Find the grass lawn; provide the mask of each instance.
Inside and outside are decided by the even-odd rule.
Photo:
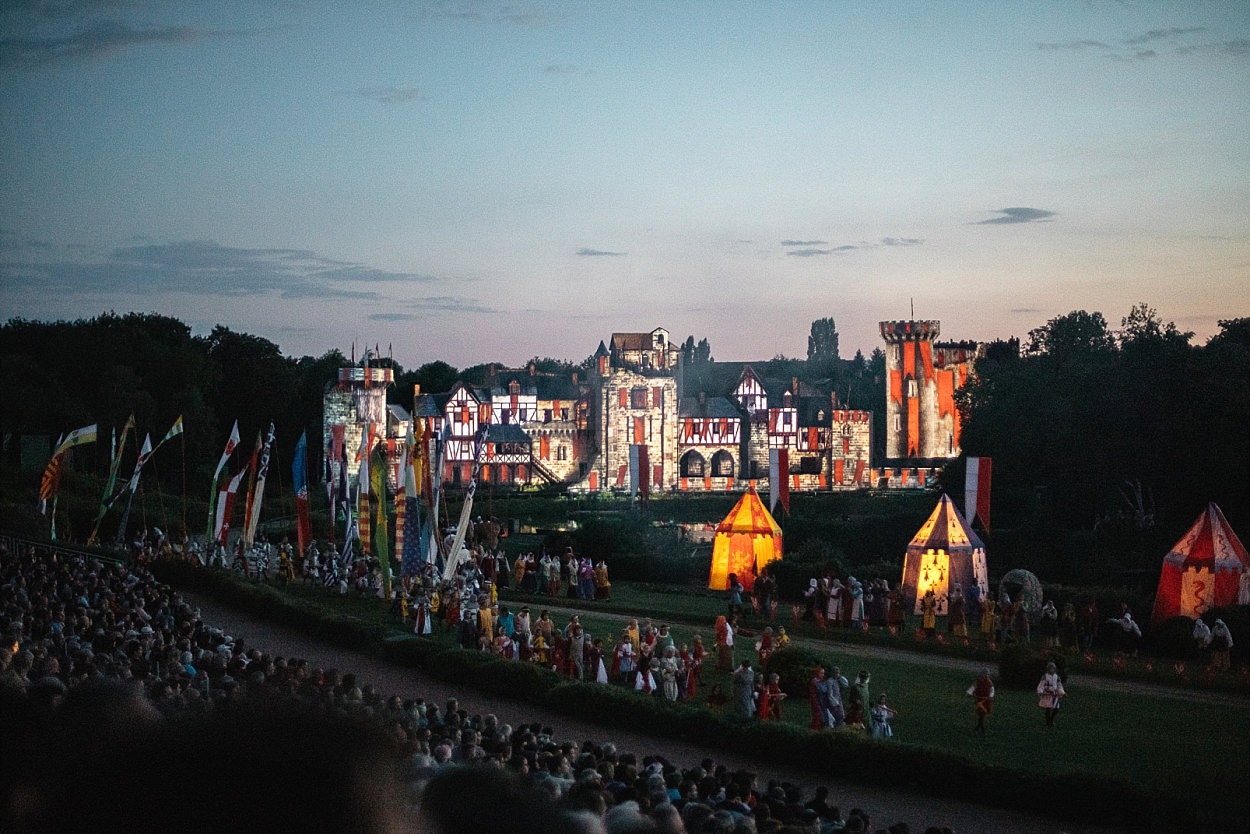
[[[1046,728],[1033,692],[999,689],[986,736],[975,734],[971,700],[965,693],[974,676],[938,666],[883,657],[838,656],[836,644],[830,644],[827,663],[837,665],[849,680],[862,668],[870,671],[873,696],[884,693],[898,714],[893,723],[895,739],[880,743],[917,745],[954,753],[982,763],[1026,772],[1099,774],[1130,780],[1157,791],[1186,795],[1196,802],[1210,802],[1250,818],[1250,770],[1244,767],[1246,743],[1250,735],[1250,700],[1233,698],[1218,706],[1180,698],[1118,692],[1082,686],[1080,676],[1072,676],[1056,728]],[[699,633],[709,653],[698,703],[717,682],[727,694],[730,690],[730,674],[716,671],[711,620],[724,609],[721,597],[673,593],[646,587],[614,589],[613,602],[635,610],[678,611],[705,626],[673,621],[672,631],[677,644],[688,643]],[[341,598],[318,587],[287,586],[283,592],[326,611],[399,628],[382,602],[350,595]],[[621,614],[586,612],[580,619],[594,637],[603,637],[608,654],[622,629]],[[806,728],[810,714],[806,696],[796,696],[783,703],[784,721]],[[536,620],[543,601],[502,601],[514,611],[527,604]],[[738,642],[737,659],[754,652],[754,636]],[[555,615],[559,627],[567,623],[567,615]],[[552,600],[552,606],[564,606],[569,600]]]

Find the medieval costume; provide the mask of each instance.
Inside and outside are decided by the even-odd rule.
[[[973,685],[968,688],[967,694],[973,697],[977,731],[984,734],[986,718],[991,714],[995,691],[988,669],[983,669]]]
[[[1066,694],[1062,680],[1057,672],[1057,668],[1054,662],[1047,663],[1046,670],[1039,682],[1036,690],[1039,697],[1039,707],[1044,710],[1046,725],[1053,726],[1060,706],[1061,698]]]

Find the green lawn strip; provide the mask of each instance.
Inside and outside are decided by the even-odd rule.
[[[708,642],[716,615],[727,613],[724,593],[673,586],[663,587],[648,583],[615,582],[610,601],[588,601],[561,596],[525,595],[505,587],[500,594],[501,603],[515,610],[526,604],[536,613],[544,607],[576,609],[585,613],[604,613],[651,618],[654,623],[666,622],[694,626]],[[914,634],[920,618],[909,616],[897,635],[877,627],[861,633],[841,628],[819,629],[815,623],[804,621],[795,622],[789,602],[778,605],[776,619],[767,620],[758,616],[746,605],[739,627],[752,643],[765,626],[784,626],[791,637],[819,640],[835,648],[838,643],[868,647],[879,646],[926,654],[981,661],[992,668],[997,665],[998,655],[981,637],[978,625],[970,624],[972,634],[966,647],[942,632],[941,639],[918,639]],[[1068,656],[1068,668],[1072,673],[1101,676],[1119,680],[1136,680],[1183,689],[1196,686],[1203,689],[1250,696],[1250,678],[1234,669],[1213,675],[1189,662],[1184,675],[1176,674],[1173,661],[1142,658],[1118,658],[1106,648],[1097,648],[1091,660],[1075,654]],[[939,617],[939,633],[946,624]]]
[[[965,691],[972,678],[965,673],[902,660],[840,656],[832,645],[827,657],[850,679],[862,667],[872,672],[872,692],[887,693],[897,715],[894,741],[855,743],[855,732],[810,734],[807,699],[800,692],[786,702],[780,726],[735,722],[726,708],[718,713],[700,709],[714,683],[729,693],[729,674],[716,671],[711,629],[674,623],[674,639],[680,644],[701,633],[709,652],[699,696],[691,707],[674,712],[650,699],[608,687],[562,685],[540,699],[545,705],[617,727],[653,712],[668,723],[671,732],[695,741],[745,752],[744,745],[758,733],[761,757],[787,761],[784,744],[808,751],[815,736],[849,736],[845,753],[896,768],[891,777],[925,790],[957,787],[946,783],[957,771],[963,780],[986,781],[995,795],[977,798],[999,804],[1025,802],[1047,812],[1036,788],[1008,778],[1010,771],[1048,784],[1058,800],[1085,783],[1114,795],[1123,806],[1137,784],[1151,800],[1167,798],[1169,808],[1190,807],[1224,820],[1250,816],[1250,772],[1234,764],[1243,757],[1245,728],[1250,725],[1250,705],[1214,706],[1082,688],[1074,677],[1057,728],[1046,729],[1032,692],[1000,689],[988,735],[981,737],[972,732],[972,707]],[[500,694],[516,694],[518,678],[534,692],[549,690],[559,679],[522,664],[491,662],[489,656],[451,650],[452,636],[446,631],[436,641],[412,640],[377,598],[339,597],[314,586],[269,586],[212,574],[192,581],[191,585],[341,644],[377,651],[400,640],[441,675]],[[581,621],[610,648],[620,631],[620,616],[589,613]],[[854,778],[858,771],[830,765],[830,773]],[[753,638],[738,647],[738,657],[755,650]],[[931,772],[918,765],[931,758],[934,764]],[[554,617],[562,627],[568,615]]]

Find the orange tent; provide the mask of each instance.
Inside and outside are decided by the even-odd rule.
[[[712,563],[708,587],[715,590],[728,590],[728,575],[733,572],[747,591],[751,590],[758,572],[771,562],[781,558],[783,553],[782,530],[765,507],[752,486],[717,527],[713,545]]]
[[[1213,501],[1165,557],[1152,614],[1152,623],[1158,623],[1175,616],[1199,617],[1209,608],[1250,602],[1242,597],[1250,576],[1250,555],[1228,523],[1219,507]]]

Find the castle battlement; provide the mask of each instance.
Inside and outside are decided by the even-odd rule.
[[[940,321],[933,320],[909,321],[885,321],[878,323],[883,340],[890,344],[896,344],[909,341],[934,341],[940,334]]]

